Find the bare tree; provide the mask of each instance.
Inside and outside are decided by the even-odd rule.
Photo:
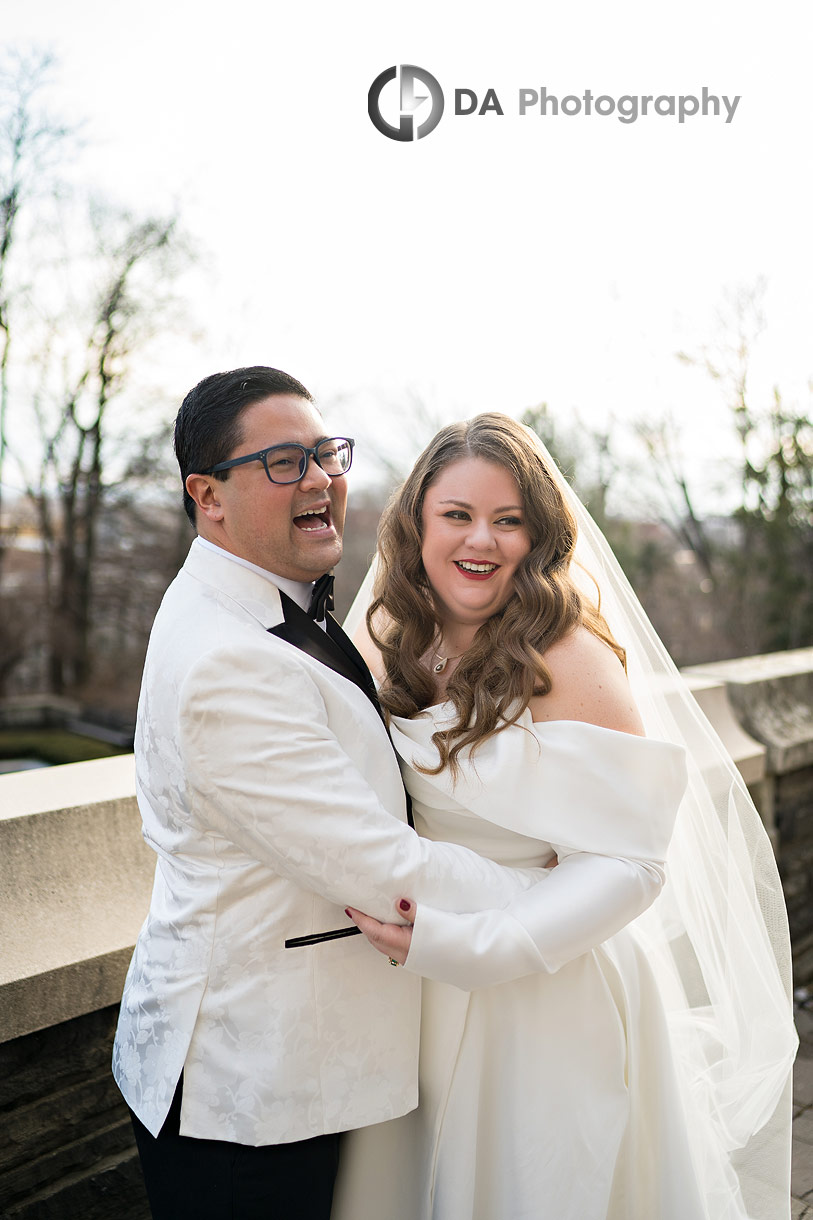
[[[591,428],[573,412],[565,419],[555,416],[544,403],[525,412],[521,420],[539,434],[605,536],[655,626],[680,665],[706,659],[719,645],[708,617],[707,578],[692,567],[678,565],[694,524],[693,540],[703,539],[703,523],[693,511],[687,478],[678,478],[682,468],[678,428],[656,432],[650,424],[645,437],[646,466],[663,468],[662,451],[667,445],[675,486],[670,479],[660,479],[658,501],[639,491],[642,471],[636,458],[634,440],[642,440],[642,431],[628,432],[611,418],[603,428]]]
[[[736,537],[718,550],[716,566],[732,631],[736,630],[739,645],[751,651],[767,651],[813,644],[813,429],[809,413],[786,405],[777,386],[769,403],[754,404],[749,384],[754,350],[765,327],[763,304],[766,285],[762,280],[729,293],[718,319],[719,337],[695,356],[679,353],[680,360],[702,367],[720,386],[740,443],[740,503],[733,515]]]
[[[176,218],[134,219],[126,214],[99,213],[95,208],[90,218],[94,241],[91,274],[77,277],[93,283],[89,307],[82,311],[72,302],[73,328],[64,314],[49,319],[38,351],[39,383],[32,397],[40,444],[39,460],[32,469],[21,455],[19,465],[25,473],[28,494],[37,505],[44,548],[44,570],[49,622],[49,685],[55,693],[82,688],[90,678],[94,587],[100,519],[110,492],[110,474],[105,475],[110,439],[110,413],[126,386],[132,360],[165,321],[169,297],[166,286],[188,255],[178,237]]]
[[[8,446],[9,374],[14,329],[13,316],[16,293],[13,274],[13,257],[16,251],[25,209],[42,189],[49,172],[72,136],[72,130],[56,121],[41,100],[49,81],[54,62],[47,53],[33,51],[26,54],[11,49],[0,62],[0,514],[3,506],[3,476]],[[0,574],[3,566],[4,540],[0,532]]]
[[[4,472],[26,496],[17,500],[18,510],[35,508],[38,525],[28,536],[40,550],[41,578],[31,572],[35,554],[13,546],[0,590],[4,605],[0,614],[0,689],[16,667],[27,690],[38,674],[53,693],[80,693],[91,684],[94,659],[101,662],[114,620],[118,644],[133,627],[139,640],[115,657],[123,662],[143,649],[148,627],[133,610],[136,601],[154,609],[168,579],[167,564],[181,546],[180,508],[143,488],[130,494],[129,482],[158,423],[135,399],[152,342],[179,324],[178,279],[193,258],[175,217],[137,216],[95,200],[63,181],[62,172],[77,135],[53,117],[47,106],[52,63],[47,54],[10,52],[0,59],[0,510]],[[139,556],[135,576],[127,572],[128,551]],[[100,625],[100,606],[111,616]],[[14,613],[17,605],[27,605],[26,615]]]
[[[658,418],[638,421],[633,428],[650,462],[660,473],[658,488],[660,504],[658,516],[673,533],[680,544],[694,554],[707,580],[714,586],[717,576],[713,544],[705,521],[696,509],[682,446],[680,427],[669,412]]]

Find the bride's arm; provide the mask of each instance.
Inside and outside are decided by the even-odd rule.
[[[406,920],[414,920],[413,928],[382,923],[350,908],[347,912],[379,952],[393,958],[421,976],[456,985],[465,990],[494,985],[534,973],[554,973],[566,964],[603,943],[645,911],[659,895],[664,882],[664,862],[573,852],[559,846],[560,864],[501,910],[488,909],[474,914],[457,914],[422,905],[400,903]]]
[[[659,894],[665,877],[662,863],[574,853],[564,856],[560,864],[502,910],[489,909],[473,914],[456,914],[404,900],[399,904],[411,926],[384,924],[350,907],[346,911],[375,949],[423,977],[453,984],[466,991],[502,983],[533,973],[555,973],[562,966],[603,943],[647,909]]]
[[[575,853],[564,857],[556,868],[503,910],[490,910],[468,915],[450,914],[422,905],[417,911],[405,965],[415,973],[468,990],[510,981],[532,973],[551,973],[603,943],[647,909],[659,894],[664,880],[663,863]]]

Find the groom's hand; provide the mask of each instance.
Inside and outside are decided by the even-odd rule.
[[[353,908],[346,908],[346,914],[360,929],[372,946],[394,963],[402,965],[406,962],[411,942],[412,928],[416,914],[416,904],[403,898],[399,903],[399,907],[408,923],[404,925],[383,923]]]

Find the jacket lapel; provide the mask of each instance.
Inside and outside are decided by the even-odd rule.
[[[340,650],[356,672],[361,676],[362,687],[380,711],[380,707],[374,680],[365,661],[351,640],[331,613],[326,615],[326,632],[333,643]]]
[[[362,657],[334,619],[328,614],[327,621],[327,631],[322,630],[292,599],[280,590],[280,595],[285,621],[277,626],[268,629],[270,633],[283,639],[354,683],[364,692],[381,715],[373,680]]]
[[[375,683],[365,662],[353,643],[330,613],[326,617],[326,632],[321,629],[293,600],[280,590],[279,594],[285,619],[283,623],[266,630],[293,645],[355,684],[367,695],[384,723],[389,738],[390,733],[376,694]],[[407,821],[410,827],[414,827],[410,794],[406,792]]]

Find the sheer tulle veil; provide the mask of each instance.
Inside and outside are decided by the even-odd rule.
[[[789,936],[783,894],[770,841],[740,774],[662,645],[606,541],[534,433],[528,437],[562,491],[580,529],[573,572],[584,595],[599,605],[614,635],[627,651],[629,678],[649,736],[684,745],[689,763],[689,786],[679,812],[667,863],[667,884],[659,900],[635,924],[657,976],[669,1020],[695,1154],[711,1220],[781,1220],[789,1210],[790,1077],[797,1041],[792,1019]],[[346,619],[345,628],[352,634],[373,597],[375,560]]]

